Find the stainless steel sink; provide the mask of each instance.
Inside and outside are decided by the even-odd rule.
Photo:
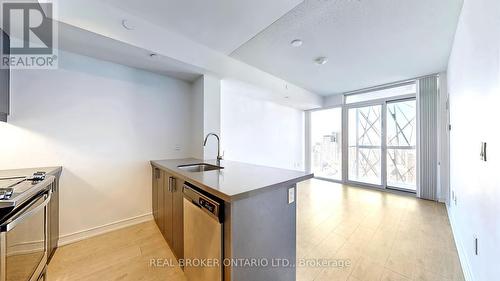
[[[178,168],[184,171],[191,172],[201,172],[217,170],[223,169],[224,168],[219,166],[203,163],[199,163],[197,164],[179,165]]]

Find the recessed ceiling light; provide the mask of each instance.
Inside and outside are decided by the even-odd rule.
[[[290,42],[291,46],[296,47],[300,47],[303,43],[303,41],[299,39],[296,39]]]
[[[328,58],[326,57],[319,57],[315,59],[314,62],[319,65],[323,65],[327,63],[328,62]]]
[[[123,19],[122,21],[122,25],[125,29],[129,30],[133,30],[135,29],[135,25],[128,20],[127,19]]]

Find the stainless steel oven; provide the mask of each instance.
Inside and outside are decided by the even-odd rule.
[[[37,192],[28,196],[24,196],[25,200],[22,202],[15,202],[15,204],[3,212],[0,224],[0,281],[33,281],[44,280],[47,261],[48,249],[48,226],[47,221],[48,211],[47,206],[51,198],[53,178],[53,176],[38,182],[23,182],[12,187],[14,200],[16,197],[16,186],[23,183],[26,187],[19,186],[19,191],[28,192],[26,191]]]

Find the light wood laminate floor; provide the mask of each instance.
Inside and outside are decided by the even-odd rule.
[[[350,265],[342,267],[297,267],[297,281],[346,280],[354,281],[387,280],[464,281],[445,208],[442,204],[399,195],[347,186],[318,180],[309,180],[299,185],[297,199],[298,208],[297,239],[297,257],[307,259],[323,259],[329,261],[349,261]],[[185,280],[181,269],[176,266],[150,266],[151,259],[161,259],[174,260],[173,255],[160,233],[155,224],[151,221],[102,235],[59,248],[49,266],[48,281],[159,280]]]
[[[298,268],[297,273],[299,281],[347,280],[351,281],[396,280],[459,281],[463,280],[459,261],[445,207],[443,204],[390,193],[353,187],[317,180],[310,180],[301,185],[298,190],[298,248],[298,257],[308,258],[347,259],[352,263],[349,267],[324,268],[318,267]]]
[[[185,281],[182,270],[177,266],[150,266],[151,259],[175,260],[174,256],[153,220],[149,221],[71,244],[58,248],[49,264],[47,275],[49,281],[161,281]]]

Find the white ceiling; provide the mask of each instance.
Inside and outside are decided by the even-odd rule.
[[[442,71],[446,68],[462,3],[462,0],[306,0],[262,32],[233,52],[232,56],[258,68],[319,94],[329,95],[411,78]],[[320,66],[313,63],[314,57],[326,56],[330,59],[327,64]],[[291,47],[289,42],[297,38],[303,39],[304,44],[298,48]]]
[[[225,54],[229,54],[303,1],[303,0],[209,0],[102,0],[127,12],[185,36],[195,41]]]
[[[68,51],[99,59],[108,61],[172,77],[189,82],[193,82],[202,75],[204,71],[191,65],[181,62],[165,56],[157,55],[152,58],[150,51],[140,48],[91,32],[63,23],[58,23],[59,48]]]

